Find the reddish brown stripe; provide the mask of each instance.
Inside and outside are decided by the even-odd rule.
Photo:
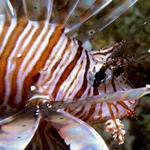
[[[15,97],[16,96],[17,87],[16,80],[17,82],[17,74],[20,68],[20,66],[24,58],[22,58],[22,60],[21,58],[19,62],[18,60],[18,64],[17,64],[13,74],[12,83],[11,81],[12,89],[16,89],[16,90],[12,91],[9,97],[10,102],[11,100],[12,102],[11,97]],[[38,36],[42,30],[44,26],[43,25],[45,24],[42,23],[39,29],[36,33]],[[46,36],[47,32],[48,34],[48,29],[47,31],[42,38],[42,40],[38,43],[37,47],[38,45],[38,49],[39,47]],[[29,66],[30,61],[32,60],[36,53],[36,50],[32,58],[30,58],[30,59],[26,65],[25,68],[26,71],[28,64]],[[35,79],[35,77],[39,74],[35,75],[33,80],[36,82],[34,79]],[[24,51],[25,54],[27,54],[27,51]],[[14,107],[16,106],[12,105],[10,106]],[[35,37],[35,41],[37,38],[38,37]],[[29,48],[28,51],[30,50]],[[9,104],[9,102],[8,100],[9,105],[11,102]],[[16,103],[15,105],[17,105]],[[32,43],[33,45],[33,42]]]
[[[21,103],[17,105],[16,104],[14,101],[9,101],[11,106],[15,106],[14,105],[17,107],[23,106],[25,103],[26,98],[27,100],[27,96],[29,89],[29,88],[35,81],[34,82],[34,77],[42,70],[51,52],[54,46],[55,46],[59,39],[63,31],[62,27],[58,26],[57,26],[54,33],[52,35],[49,40],[47,45],[45,49],[41,55],[39,59],[41,61],[37,61],[30,73],[27,75],[23,83],[23,87],[22,91],[23,89],[22,99]]]
[[[1,88],[0,93],[0,106],[3,102],[4,95],[5,91],[5,88],[4,81],[2,81],[3,79],[2,73],[4,73],[5,69],[5,68],[0,67],[0,90]],[[10,21],[7,21],[4,25],[2,33],[0,35],[0,47],[1,47],[6,33],[10,25]],[[2,61],[3,60],[1,54],[0,56],[0,65]]]
[[[30,63],[34,58],[37,53],[38,50],[42,43],[46,37],[50,29],[50,27],[49,25],[46,31],[37,45],[37,47],[34,52],[31,58],[29,60],[27,64],[26,62],[25,69],[26,71],[27,67],[31,64]],[[44,27],[45,26],[41,27],[44,28]],[[42,61],[41,59],[40,61]],[[56,28],[56,30],[57,30],[57,29]],[[41,31],[42,33],[42,30]]]
[[[55,70],[61,61],[67,49],[69,48],[71,40],[68,38],[67,43],[64,50],[63,51],[63,52],[58,60],[52,68],[50,72],[50,74],[48,78],[48,80],[47,80],[40,85],[43,86],[50,78],[51,80],[52,74]],[[55,56],[51,61],[52,63],[54,60],[55,58],[56,60]],[[57,53],[56,54],[57,56]],[[50,66],[50,65],[49,64],[49,66]]]
[[[94,95],[98,95],[99,93],[98,94],[98,90],[95,86],[93,89],[93,91]]]
[[[135,101],[128,101],[128,103],[130,103],[132,105],[136,103]]]
[[[79,90],[75,96],[73,97],[76,99],[81,97],[85,91],[87,87],[87,74],[90,64],[89,58],[86,52],[87,59],[86,57],[87,61],[87,62],[85,70],[84,79],[81,89],[79,89]]]
[[[80,119],[86,122],[90,121],[88,117],[88,119],[84,117],[88,114],[87,113],[86,111],[82,114],[83,115],[79,117]],[[84,118],[85,118],[85,119],[84,120]],[[86,121],[86,119],[87,119],[87,120]]]
[[[116,119],[114,117],[114,114],[112,110],[111,105],[110,103],[107,103],[108,108],[111,115],[112,119]]]
[[[119,114],[119,110],[116,105],[117,104],[113,104],[112,102],[112,104],[116,110],[116,113]]]
[[[71,87],[75,80],[76,80],[79,73],[82,68],[83,63],[84,59],[85,58],[83,58],[80,64],[80,66],[76,73],[72,78],[72,81],[65,92],[64,91],[63,98],[62,98],[63,100],[66,95],[68,91]]]
[[[5,36],[11,23],[10,21],[7,21],[4,25],[3,29],[0,35],[0,47],[1,47]]]
[[[95,102],[94,104],[92,104],[87,116],[83,119],[86,121],[89,120],[92,115],[92,119],[94,117],[93,114],[95,110],[96,104]]]
[[[74,116],[78,116],[77,117],[82,113],[85,108],[85,106],[82,106],[81,110],[77,112]],[[78,109],[77,107],[76,109]],[[75,111],[74,109],[73,111]],[[80,107],[81,107],[81,106],[80,105]]]
[[[113,49],[108,50],[110,51],[102,51],[104,52],[100,51],[96,53],[93,54],[95,55],[101,55],[106,56],[106,54],[111,53]]]
[[[87,94],[87,96],[90,96],[91,88],[89,88]]]
[[[102,118],[102,109],[103,103],[100,103],[100,109],[98,114],[100,119]]]
[[[132,110],[122,101],[123,102],[119,101],[116,103],[120,105],[129,111],[132,112]]]
[[[13,58],[14,63],[16,60],[16,67],[12,73],[11,85],[11,89],[13,89],[11,92],[10,97],[9,95],[9,100],[12,101],[12,97],[15,97],[16,96],[17,86],[16,81],[17,83],[17,74],[20,68],[20,66],[22,62],[23,61],[26,54],[27,54],[28,50],[26,49],[21,56],[22,57],[17,58],[17,61],[16,59],[16,55],[14,59]],[[17,50],[16,54],[18,54],[21,47],[28,36],[32,30],[33,29],[33,25],[31,28],[23,39],[19,46],[18,50]]]
[[[48,147],[49,147],[47,140],[45,136],[45,131],[46,133],[45,129],[46,131],[46,127],[48,123],[47,122],[43,120],[44,121],[40,121],[42,122],[40,123],[38,131],[42,142],[43,149],[46,150],[47,148]]]
[[[103,90],[104,88],[104,94],[108,93],[107,92],[106,84],[104,82],[103,86],[104,84]]]
[[[111,81],[114,93],[115,91],[116,93],[116,86],[114,82],[114,76],[112,74],[112,80]]]
[[[61,150],[68,150],[69,148],[70,147],[66,145],[64,141],[64,139],[62,139],[62,138],[58,132],[60,132],[54,128],[53,127],[52,125],[51,127],[49,122],[47,126],[49,126],[45,128],[47,128],[45,131],[47,141],[49,145],[50,146],[43,150],[56,150],[54,149]],[[57,146],[56,144],[57,142]]]
[[[31,40],[28,44],[26,48],[22,54],[21,57],[16,60],[16,67],[14,71],[13,72],[13,76],[11,84],[12,88],[10,89],[16,89],[12,91],[11,92],[11,93],[9,97],[8,102],[9,103],[11,107],[17,107],[17,108],[20,106],[14,103],[13,102],[12,97],[15,97],[16,96],[17,88],[16,82],[17,78],[17,74],[24,59],[24,58],[30,50],[31,47],[38,36],[40,34],[43,27],[43,23],[40,23],[40,26],[36,31],[33,36]],[[22,45],[26,39],[27,37],[28,39],[28,35],[34,27],[32,26],[28,33],[23,39],[18,49],[18,51],[19,51]]]
[[[80,57],[82,53],[82,47],[80,46],[77,51],[76,56],[74,58],[66,68],[63,73],[59,79],[59,80],[56,85],[53,91],[52,96],[55,100],[55,98],[59,89],[62,84],[67,78],[68,76],[71,72],[77,63],[77,62]]]
[[[5,88],[5,84],[4,79],[6,71],[6,69],[8,58],[12,51],[15,46],[15,45],[20,34],[24,29],[27,24],[27,22],[25,21],[20,21],[22,22],[18,22],[17,26],[15,28],[12,32],[8,41],[4,48],[4,50],[1,56],[1,58],[0,65],[2,70],[0,72],[1,72],[0,75],[0,84],[1,82],[0,86],[1,84],[0,89],[1,87],[0,94],[0,98],[1,102],[0,103],[2,103],[2,99],[4,98]],[[13,99],[13,97],[10,98]],[[13,90],[15,90],[14,88]]]

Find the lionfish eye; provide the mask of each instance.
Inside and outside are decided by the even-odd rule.
[[[104,82],[105,78],[106,78],[106,74],[104,70],[101,70],[95,74],[94,86],[97,87],[103,82]]]

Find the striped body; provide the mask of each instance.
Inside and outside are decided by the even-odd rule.
[[[118,91],[130,89],[130,87],[123,78],[122,76],[116,77],[112,80],[112,75],[110,71],[107,80],[98,87],[93,87],[91,80],[93,70],[98,70],[111,56],[111,50],[107,49],[108,50],[95,51],[87,52],[78,41],[69,39],[63,32],[63,28],[61,26],[54,24],[49,24],[46,22],[28,21],[24,19],[20,19],[19,21],[13,19],[9,21],[0,20],[0,64],[1,68],[0,73],[0,109],[12,108],[19,109],[23,107],[29,99],[41,99],[51,101],[70,101],[74,99],[96,95],[104,95]],[[122,101],[124,102],[99,103],[76,108],[65,110],[84,120],[93,121],[103,119],[116,118],[120,118],[131,113],[134,109],[136,104],[135,101]]]

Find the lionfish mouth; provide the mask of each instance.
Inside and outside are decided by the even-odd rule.
[[[126,42],[126,40],[116,43],[111,46],[97,50],[87,51],[86,46],[94,35],[109,25],[138,0],[122,0],[96,23],[87,27],[82,25],[87,20],[105,8],[112,0],[96,0],[91,1],[69,0],[64,1],[56,0],[55,1],[49,0],[33,1],[35,0],[0,0],[0,67],[1,65],[0,82],[0,113],[0,149],[8,150],[35,149],[59,149],[84,150],[90,149],[93,150],[108,150],[107,146],[102,138],[88,123],[92,124],[96,122],[105,121],[106,130],[113,134],[114,139],[121,145],[124,141],[124,135],[125,133],[124,126],[119,119],[129,115],[134,115],[134,110],[139,99],[145,95],[150,93],[150,85],[141,88],[133,89],[126,81],[122,74],[116,75],[117,69],[127,65],[126,60],[118,58],[116,59],[112,58],[114,53]],[[5,112],[2,108],[18,109],[16,112]],[[55,129],[59,135],[56,138],[51,129]],[[47,99],[35,97],[39,94],[44,97],[46,94]],[[49,100],[52,95],[53,100]],[[133,34],[128,38],[129,41]],[[80,41],[84,42],[81,45]]]

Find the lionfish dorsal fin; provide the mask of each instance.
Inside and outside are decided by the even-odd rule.
[[[101,136],[90,126],[81,120],[77,118],[66,112],[60,110],[58,111],[50,111],[46,118],[45,119],[49,122],[50,122],[53,127],[56,128],[56,129],[60,135],[65,141],[67,145],[70,145],[70,150],[74,150],[81,149],[79,150],[91,149],[95,149],[108,150],[108,148],[105,143]]]
[[[94,24],[90,26],[91,25],[85,26],[84,26],[81,28],[80,29],[82,32],[83,33],[79,32],[78,37],[78,39],[84,42],[85,41],[91,38],[92,36],[105,28],[114,21],[122,14],[125,12],[138,1],[136,0],[122,0],[122,1],[117,4],[119,5],[114,5],[116,6],[112,8],[107,14],[103,16]],[[72,35],[72,33],[69,34]]]
[[[38,1],[32,0],[23,0],[23,5],[26,17],[30,20],[38,21],[39,20],[44,20],[49,22],[49,21],[51,17],[53,4],[53,0],[36,0]]]
[[[13,7],[12,2],[11,4],[10,0],[0,0],[0,15],[4,15],[7,19],[8,18],[16,17],[16,12],[14,8]]]
[[[2,120],[0,120],[0,149],[15,150],[25,149],[27,145],[28,145],[35,133],[38,127],[40,120],[41,117],[39,116],[35,116],[35,110],[31,109],[23,109],[23,110]]]
[[[53,10],[55,15],[54,16],[52,19],[52,22],[59,23],[57,24],[65,25],[68,20],[72,15],[76,8],[80,0],[73,0],[65,1],[67,0],[63,1],[58,1],[56,0],[54,4],[54,8]]]
[[[72,32],[76,29],[80,27],[83,23],[93,16],[99,12],[111,2],[113,0],[103,0],[93,1],[95,0],[89,1],[82,0],[80,1],[79,2],[71,16],[70,15],[68,19],[65,23],[66,30],[65,31],[66,33],[71,32]]]

